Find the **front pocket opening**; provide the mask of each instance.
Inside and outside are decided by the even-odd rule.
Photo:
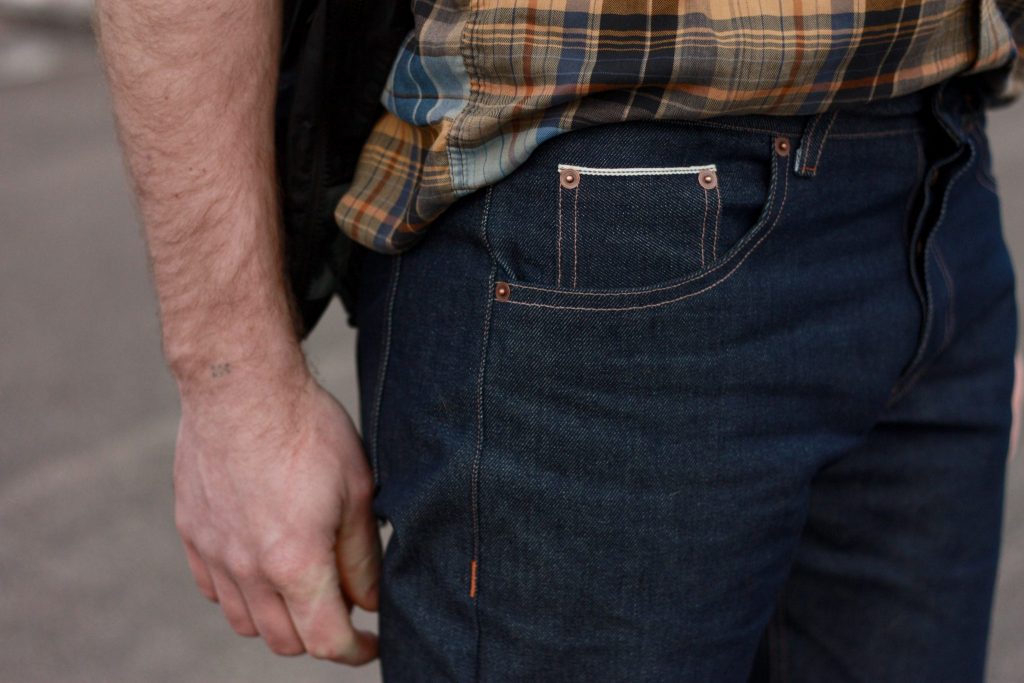
[[[766,195],[758,205],[756,216],[736,239],[715,247],[712,258],[694,272],[676,271],[675,277],[647,285],[630,286],[597,284],[580,288],[558,284],[552,286],[518,277],[509,269],[510,277],[501,279],[495,298],[504,305],[515,305],[533,308],[581,312],[618,312],[635,311],[669,305],[703,295],[730,279],[775,230],[787,205],[789,172],[787,164],[789,140],[781,136],[774,139],[769,159]],[[677,174],[711,169],[719,170],[713,165],[681,167],[654,167],[652,175],[672,170]],[[595,169],[605,175],[642,175],[641,167]],[[579,172],[578,176],[586,175],[586,167],[559,164],[559,172],[569,169]],[[574,208],[560,202],[559,210],[575,213]],[[710,216],[712,207],[701,206],[701,212]]]
[[[618,176],[665,175],[693,175],[708,171],[717,172],[717,167],[713,164],[694,166],[658,167],[590,167],[565,164],[558,164],[559,173],[566,171],[575,171],[581,174],[589,175]]]

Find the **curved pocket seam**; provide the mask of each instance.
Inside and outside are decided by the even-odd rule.
[[[511,291],[524,290],[531,292],[547,293],[557,296],[571,298],[591,297],[614,298],[644,296],[661,292],[670,292],[712,275],[731,265],[733,266],[717,279],[699,290],[668,299],[629,306],[587,306],[561,305],[536,301],[520,301],[507,296],[498,299],[503,303],[562,310],[597,311],[625,311],[649,308],[670,304],[706,292],[722,283],[732,275],[774,230],[784,211],[788,196],[789,173],[784,161],[777,153],[773,155],[774,170],[773,183],[766,203],[768,212],[764,220],[752,229],[753,234],[768,225],[760,235],[750,234],[750,239],[737,244],[737,254],[742,254],[738,260],[726,259],[708,270],[671,284],[651,288],[612,292],[569,291],[508,281]],[[779,191],[778,177],[782,175],[782,189],[780,202],[775,208],[775,199]]]
[[[780,218],[786,199],[786,195],[784,191],[782,202],[771,225],[765,232],[743,255],[735,265],[720,278],[704,288],[671,299],[632,306],[612,307],[602,307],[570,306],[503,299],[504,303],[561,310],[572,310],[592,312],[618,312],[644,309],[658,307],[674,303],[706,292],[725,282],[734,273],[768,236],[772,231]],[[673,289],[679,287],[686,283],[680,283],[666,289]]]

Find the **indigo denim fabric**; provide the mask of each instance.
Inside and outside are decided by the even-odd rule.
[[[1001,527],[1017,328],[1014,271],[1004,242],[983,113],[968,81],[948,81],[914,95],[807,117],[737,116],[701,121],[626,121],[589,127],[545,141],[514,174],[455,202],[417,247],[399,256],[362,252],[358,350],[364,438],[376,481],[374,512],[394,528],[384,556],[380,620],[382,674],[387,683],[424,681],[981,682]]]

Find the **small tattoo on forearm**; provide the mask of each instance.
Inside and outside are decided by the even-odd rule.
[[[211,376],[214,378],[218,378],[223,377],[231,373],[231,363],[219,363],[211,365]]]

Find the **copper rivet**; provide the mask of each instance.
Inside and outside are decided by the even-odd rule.
[[[699,184],[705,189],[714,189],[717,185],[717,177],[716,173],[712,171],[702,172],[698,178]]]
[[[560,175],[560,181],[562,186],[569,189],[575,188],[579,183],[579,173],[573,170],[563,170]]]
[[[788,156],[790,147],[790,144],[788,139],[784,137],[778,137],[775,141],[775,148],[777,153],[781,156]]]
[[[496,282],[495,292],[496,298],[503,301],[508,300],[510,293],[510,288],[508,284],[504,282]]]

